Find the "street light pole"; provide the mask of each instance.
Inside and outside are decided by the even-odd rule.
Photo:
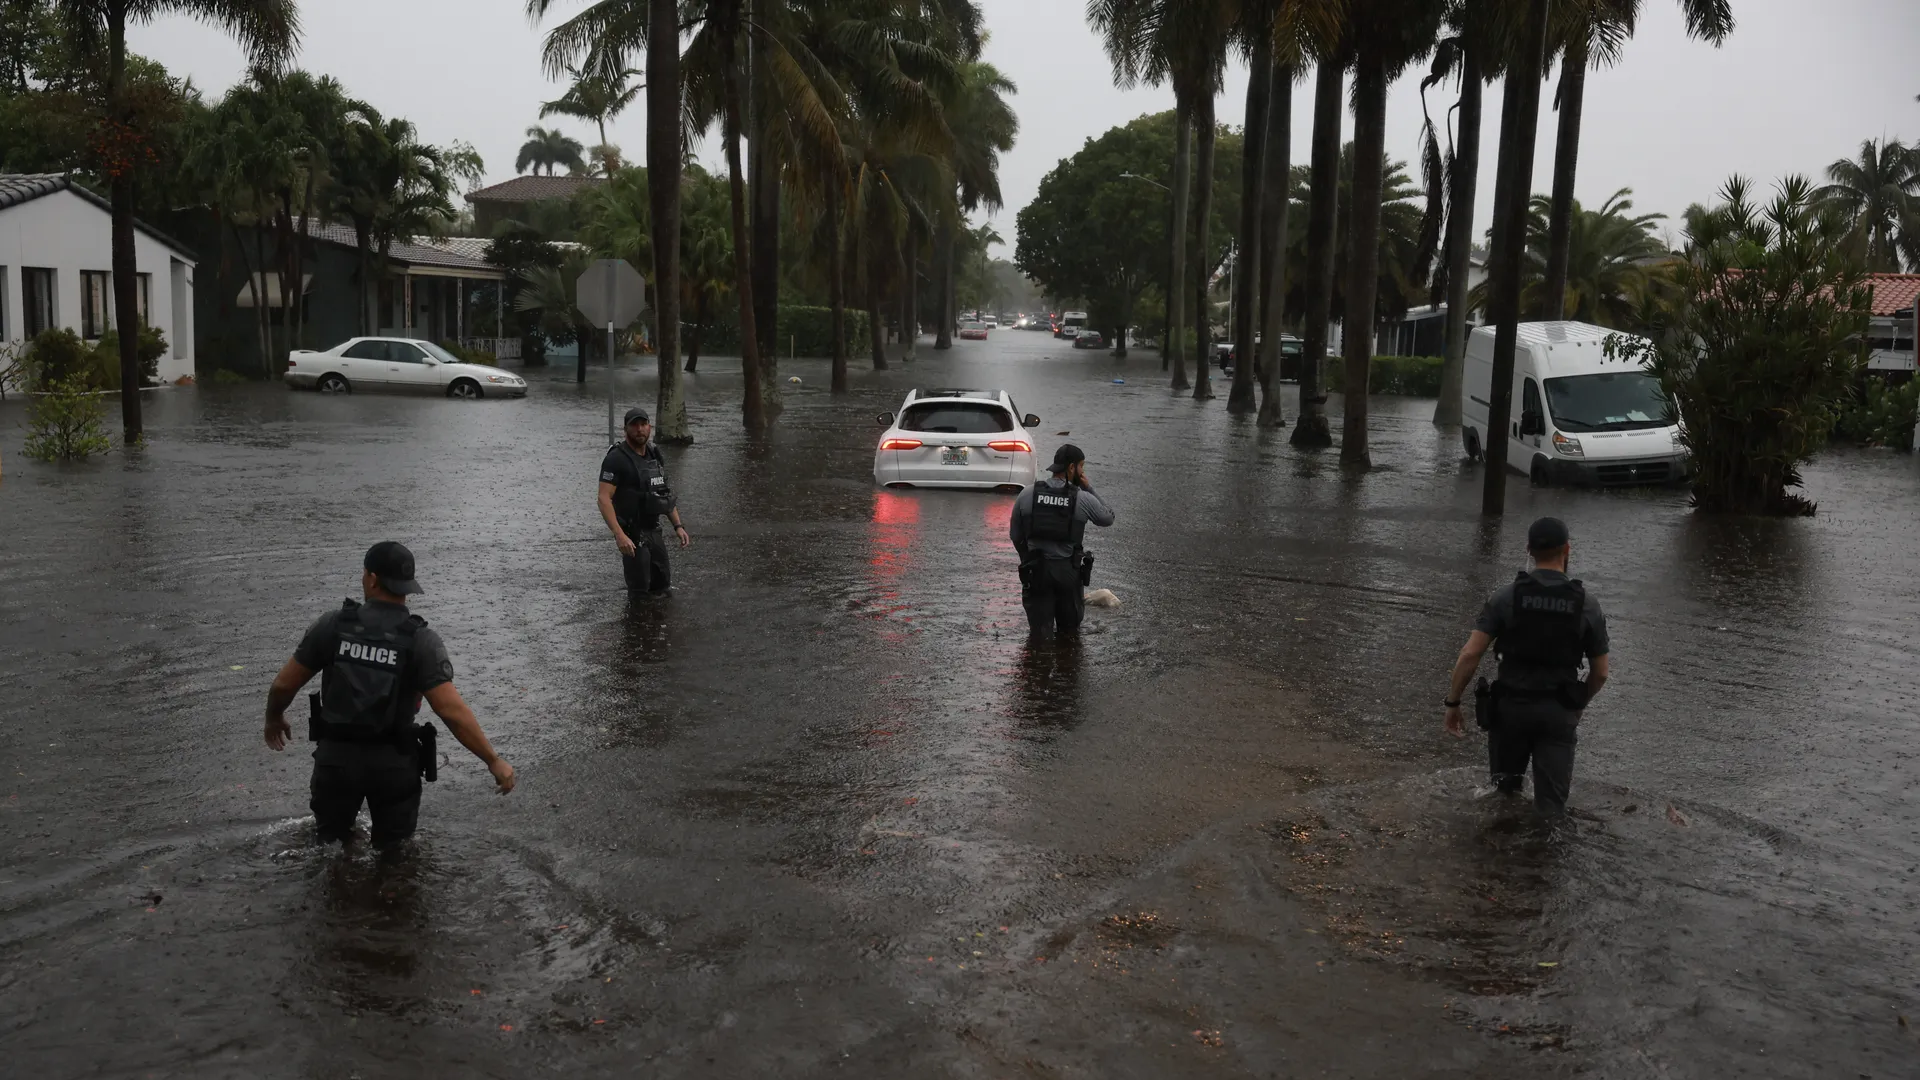
[[[1128,172],[1123,172],[1119,174],[1120,178],[1138,180],[1151,184],[1156,187],[1171,194],[1171,189],[1165,185],[1148,177]]]

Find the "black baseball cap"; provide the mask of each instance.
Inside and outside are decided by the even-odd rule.
[[[1529,527],[1527,537],[1527,548],[1534,552],[1555,550],[1569,543],[1570,535],[1567,525],[1559,519],[1552,517],[1542,517],[1533,522]]]
[[[651,423],[649,415],[643,408],[633,407],[626,411],[623,425],[631,425],[637,422]]]
[[[1074,444],[1064,444],[1056,450],[1053,463],[1049,468],[1050,472],[1057,475],[1063,472],[1072,464],[1084,462],[1086,458],[1084,452]]]
[[[375,574],[380,586],[388,592],[401,596],[423,593],[422,589],[415,579],[415,559],[410,550],[398,541],[381,541],[368,549],[363,562],[364,569]]]

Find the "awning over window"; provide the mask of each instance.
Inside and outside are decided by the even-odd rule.
[[[256,294],[264,306],[271,308],[284,308],[286,304],[280,285],[281,276],[277,271],[252,275],[253,281],[241,284],[235,301],[238,306],[248,308],[254,307]],[[301,291],[303,296],[312,291],[313,274],[304,274]]]

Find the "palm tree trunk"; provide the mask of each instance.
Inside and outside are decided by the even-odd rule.
[[[1584,92],[1584,84],[1589,52],[1587,38],[1582,34],[1566,51],[1559,97],[1559,118],[1550,213],[1543,318],[1550,320],[1564,319],[1570,252],[1570,237]]]
[[[111,179],[110,194],[111,228],[111,276],[120,355],[121,401],[124,441],[131,446],[141,438],[143,427],[139,388],[141,375],[139,357],[137,266],[134,230],[134,177],[131,169],[122,169]],[[126,0],[115,0],[108,7],[109,61],[107,96],[109,113],[122,125],[128,124],[123,92],[126,63]]]
[[[356,306],[358,310],[359,333],[363,336],[374,335],[378,329],[370,325],[376,295],[373,291],[369,228],[362,220],[356,219],[354,223],[356,251],[356,261],[359,279],[359,300]],[[505,337],[505,328],[501,327],[496,329],[500,337]]]
[[[678,12],[676,0],[649,0],[649,39],[647,47],[647,147],[650,224],[654,269],[655,338],[657,345],[658,394],[655,420],[657,441],[676,444],[692,443],[678,359],[681,294],[682,123]]]
[[[1483,516],[1501,516],[1504,512],[1507,460],[1521,283],[1541,82],[1546,56],[1549,0],[1530,0],[1523,51],[1510,62],[1505,93],[1511,100],[1503,104],[1503,120],[1496,192],[1504,191],[1504,202],[1495,205],[1496,241],[1490,260],[1490,316],[1496,324],[1482,507]]]
[[[1272,34],[1255,32],[1246,97],[1241,200],[1236,261],[1239,272],[1234,276],[1235,316],[1232,331],[1238,356],[1228,399],[1228,412],[1236,414],[1257,410],[1255,386],[1257,313],[1263,249],[1261,232],[1268,114],[1272,83]]]
[[[1347,260],[1349,275],[1346,287],[1343,333],[1345,358],[1344,409],[1341,455],[1342,465],[1371,468],[1368,440],[1368,400],[1370,365],[1373,352],[1378,280],[1386,98],[1388,79],[1381,57],[1369,49],[1358,57],[1353,100],[1355,116],[1353,183]]]
[[[1217,131],[1213,96],[1209,91],[1196,106],[1194,121],[1196,132],[1194,213],[1192,255],[1193,289],[1196,302],[1196,349],[1193,397],[1198,400],[1212,399],[1210,368],[1212,348],[1210,287],[1212,264],[1209,234],[1214,174],[1214,154]]]
[[[1446,288],[1445,353],[1439,396],[1432,419],[1435,426],[1458,426],[1461,421],[1461,403],[1467,328],[1469,282],[1481,131],[1483,87],[1478,51],[1470,44],[1462,51],[1461,66],[1462,85],[1458,111],[1459,128],[1449,185]]]
[[[826,225],[830,239],[829,272],[831,356],[832,360],[831,393],[844,395],[848,390],[848,351],[845,330],[845,252],[839,203],[840,193],[838,177],[829,179],[826,194]]]
[[[702,290],[695,302],[695,316],[687,345],[687,358],[685,370],[689,372],[696,372],[702,339],[709,320],[709,300],[706,291]]]
[[[935,351],[951,349],[954,318],[952,301],[954,242],[951,223],[944,222],[936,229],[933,254],[938,282],[937,322],[934,346]]]
[[[1166,300],[1168,327],[1163,342],[1163,353],[1170,357],[1172,367],[1171,388],[1177,391],[1188,389],[1190,385],[1185,364],[1185,312],[1187,295],[1185,286],[1187,261],[1186,228],[1188,219],[1190,166],[1189,151],[1192,110],[1186,102],[1177,102],[1175,144],[1171,194],[1172,214],[1170,271]]]
[[[769,411],[780,410],[782,394],[777,366],[778,340],[780,193],[779,162],[767,134],[769,108],[766,99],[766,47],[754,41],[752,32],[743,36],[748,52],[751,75],[748,82],[748,126],[752,230],[753,276],[756,327],[758,331],[762,396]],[[756,0],[755,12],[763,15],[769,0]]]
[[[1343,110],[1344,71],[1340,61],[1324,59],[1317,65],[1313,131],[1311,136],[1310,189],[1306,243],[1307,306],[1303,331],[1303,353],[1299,389],[1299,418],[1290,440],[1292,446],[1325,447],[1332,445],[1321,375],[1326,356],[1334,279],[1335,237],[1338,203],[1338,175]]]
[[[905,344],[904,357],[910,361],[918,358],[916,350],[919,324],[918,313],[917,238],[909,226],[903,251],[904,261],[904,278],[903,339]]]
[[[878,255],[869,255],[866,279],[866,294],[872,367],[876,370],[886,370],[888,366],[885,354],[885,332],[881,309],[881,287],[877,264],[879,260]]]
[[[760,432],[766,428],[766,415],[762,395],[758,331],[755,316],[746,192],[742,171],[740,142],[743,128],[741,85],[746,76],[737,54],[737,24],[736,35],[728,35],[723,78],[723,90],[726,128],[724,138],[729,177],[730,211],[736,286],[739,310],[743,381],[742,420],[749,432]]]
[[[1285,426],[1279,396],[1283,341],[1286,251],[1290,197],[1291,160],[1290,156],[1293,68],[1283,64],[1272,65],[1263,168],[1266,174],[1262,185],[1261,292],[1263,297],[1261,310],[1262,342],[1258,353],[1261,372],[1261,400],[1256,423],[1263,428]]]

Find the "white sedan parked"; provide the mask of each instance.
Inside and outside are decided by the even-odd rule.
[[[284,376],[289,386],[329,393],[384,390],[389,392],[442,394],[450,397],[525,396],[528,386],[523,378],[498,368],[465,362],[433,342],[402,338],[356,337],[326,351],[295,350],[290,354]]]
[[[1028,430],[1041,422],[1036,415],[1021,416],[1009,395],[1003,390],[937,389],[910,391],[898,414],[879,414],[878,421],[884,429],[874,456],[875,483],[890,487],[977,488],[1019,490],[1035,482],[1037,461]]]

